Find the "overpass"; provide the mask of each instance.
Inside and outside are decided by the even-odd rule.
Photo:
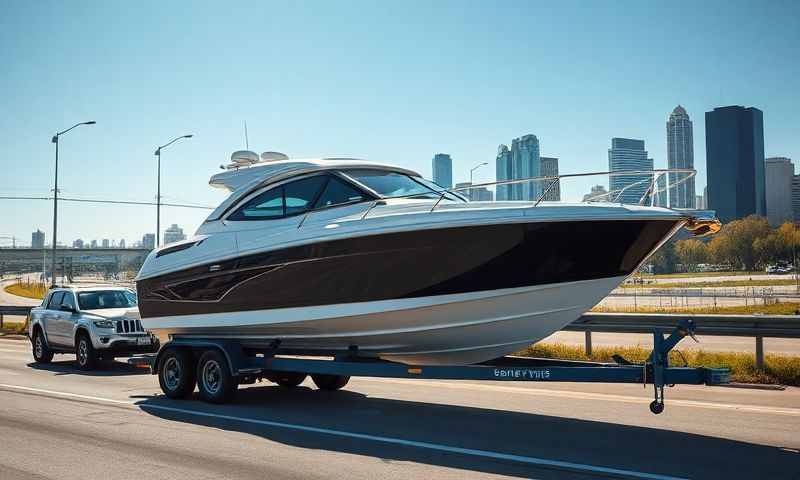
[[[114,273],[131,270],[138,271],[150,250],[143,248],[57,248],[56,253],[56,267],[60,276],[66,272],[69,276],[85,273],[95,272]],[[44,264],[49,276],[52,259],[52,249],[16,248],[0,248],[0,276],[11,273],[41,272]]]

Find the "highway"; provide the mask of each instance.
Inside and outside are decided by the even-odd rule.
[[[656,417],[647,408],[652,392],[637,385],[496,383],[374,379],[353,379],[342,392],[324,392],[311,388],[309,382],[297,389],[286,389],[266,383],[241,388],[236,404],[217,407],[196,401],[171,401],[160,396],[156,376],[118,362],[88,374],[75,369],[72,358],[64,355],[48,366],[33,365],[27,340],[0,338],[0,477],[4,480],[115,478],[125,479],[316,478],[360,478],[435,479],[520,477],[541,479],[562,478],[800,478],[800,390],[773,391],[681,386],[667,390],[666,412]]]

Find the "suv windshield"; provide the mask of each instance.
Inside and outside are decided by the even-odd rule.
[[[410,197],[439,198],[441,195],[441,188],[430,182],[420,179],[399,173],[376,170],[349,170],[342,172],[348,176],[371,189],[382,197]],[[457,197],[447,194],[445,198],[454,199]]]
[[[135,293],[125,290],[112,290],[108,291],[90,291],[78,293],[78,302],[81,310],[91,310],[111,308],[128,308],[137,306],[137,299]]]

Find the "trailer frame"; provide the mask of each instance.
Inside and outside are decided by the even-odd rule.
[[[249,384],[265,378],[283,385],[297,385],[309,374],[320,389],[335,390],[343,387],[351,377],[372,377],[412,379],[557,382],[631,383],[654,386],[654,399],[650,405],[650,411],[657,415],[664,410],[664,387],[678,384],[717,385],[731,382],[728,368],[670,367],[669,352],[686,336],[694,337],[695,323],[690,319],[682,319],[666,338],[667,329],[657,328],[653,331],[654,347],[645,363],[635,364],[615,355],[614,363],[506,356],[485,363],[464,366],[430,365],[408,365],[361,355],[357,346],[351,346],[346,353],[300,350],[282,348],[280,340],[250,342],[236,339],[175,336],[161,347],[157,355],[131,358],[130,363],[150,365],[152,374],[158,374],[163,392],[173,399],[190,395],[196,382],[204,399],[218,403],[229,401],[239,384]],[[190,378],[190,391],[170,392],[164,382],[170,380],[168,363],[174,366],[175,361],[164,362],[168,356],[187,363],[183,368],[191,376],[194,370],[197,378]],[[227,389],[217,398],[208,392],[213,380]]]

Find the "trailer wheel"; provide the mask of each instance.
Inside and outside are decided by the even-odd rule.
[[[312,380],[319,389],[329,391],[334,391],[343,388],[348,383],[350,378],[349,376],[320,374],[312,375]]]
[[[290,388],[297,387],[307,378],[307,374],[292,372],[276,372],[267,376],[268,379],[280,386]]]
[[[203,353],[198,362],[197,369],[197,380],[198,388],[201,398],[207,402],[220,404],[229,402],[234,396],[237,390],[238,383],[231,373],[228,362],[223,354],[219,351],[215,349],[210,349]]]
[[[173,347],[168,347],[167,351],[162,355],[158,367],[158,371],[159,383],[162,390],[167,397],[173,399],[181,399],[188,398],[194,390],[196,382],[195,371],[191,352],[181,349],[177,349]]]
[[[653,400],[655,401],[651,402],[649,406],[652,413],[655,414],[659,414],[663,412],[664,408],[664,403]]]

